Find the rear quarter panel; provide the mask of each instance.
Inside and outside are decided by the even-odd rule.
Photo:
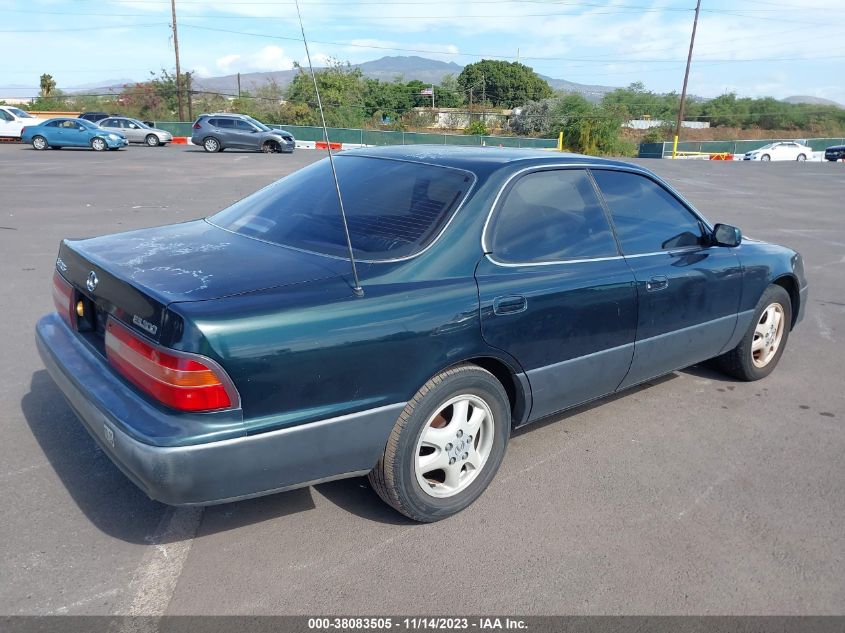
[[[435,373],[460,361],[479,356],[501,356],[481,341],[476,284],[472,276],[406,283],[367,281],[363,299],[354,296],[346,279],[337,279],[211,301],[171,305],[186,320],[185,333],[181,345],[217,359],[231,376],[241,396],[247,434],[324,419],[407,401]]]

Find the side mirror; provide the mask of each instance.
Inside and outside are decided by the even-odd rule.
[[[714,245],[729,247],[734,247],[739,246],[742,240],[742,233],[739,228],[725,224],[716,224],[712,233]]]

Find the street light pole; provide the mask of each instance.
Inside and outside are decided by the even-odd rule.
[[[677,122],[673,145],[672,159],[676,158],[677,149],[684,112],[687,88],[695,37],[700,10],[701,0],[697,0],[696,8],[687,61],[680,102]]]

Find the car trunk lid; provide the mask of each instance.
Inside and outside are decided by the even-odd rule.
[[[348,272],[350,266],[346,261],[282,247],[220,229],[202,220],[82,240],[64,240],[61,245],[57,266],[63,277],[73,285],[80,298],[89,301],[97,313],[96,329],[101,335],[106,316],[111,314],[158,342],[167,345],[169,340],[177,340],[180,330],[178,319],[165,308],[175,302],[202,301],[338,276]]]

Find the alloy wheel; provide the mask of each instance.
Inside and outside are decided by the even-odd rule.
[[[777,303],[772,303],[762,313],[755,328],[751,348],[752,360],[755,366],[759,368],[765,367],[777,353],[783,338],[785,323],[783,307]]]
[[[417,481],[424,492],[431,496],[441,498],[454,496],[467,488],[483,469],[492,450],[495,426],[491,409],[483,399],[474,395],[464,394],[453,397],[441,406],[436,413],[429,418],[417,442],[414,468]]]

